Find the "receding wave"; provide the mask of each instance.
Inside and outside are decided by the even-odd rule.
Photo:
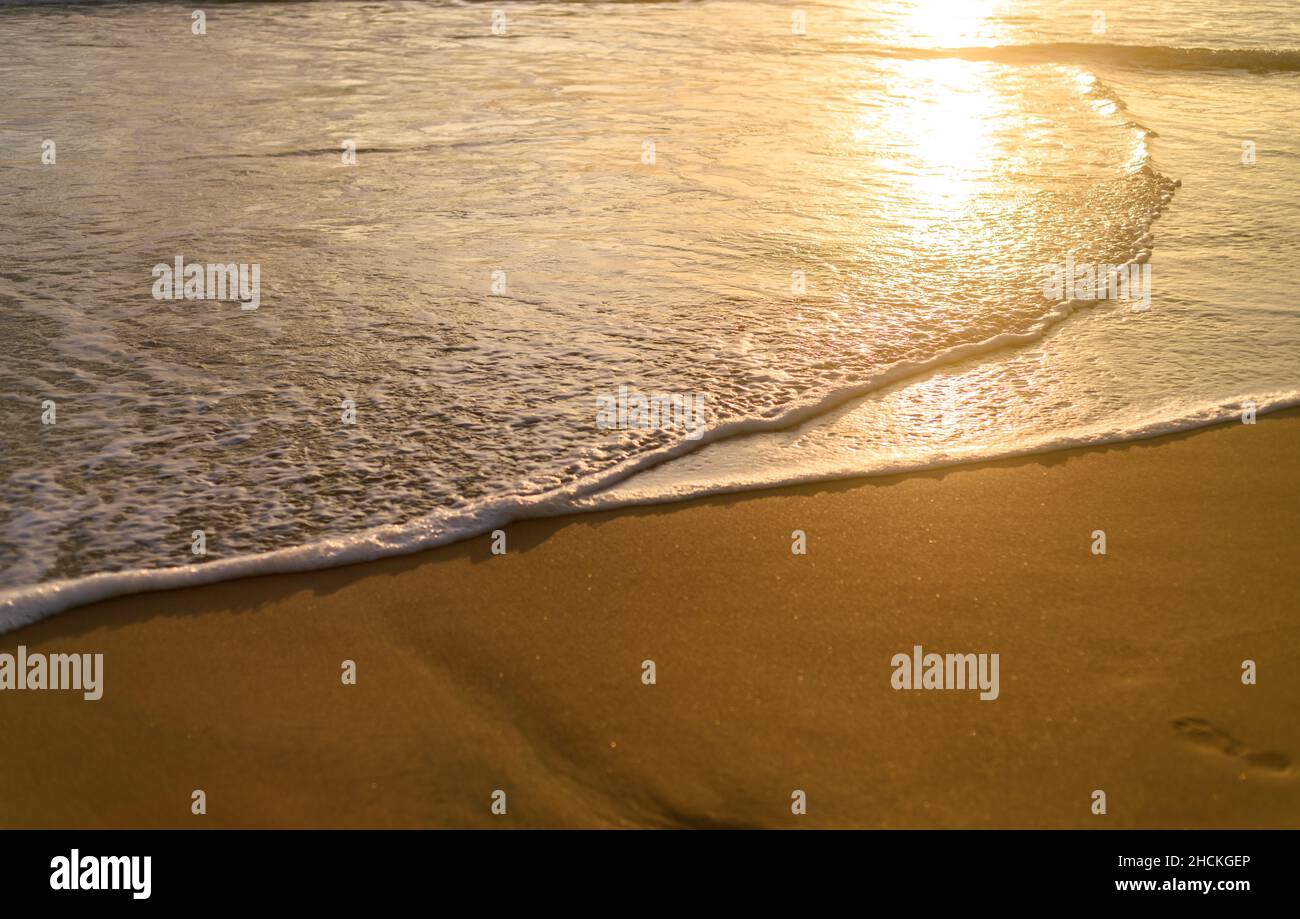
[[[1300,72],[1300,50],[1185,48],[1105,43],[1059,42],[979,47],[941,48],[881,48],[874,51],[884,56],[917,59],[957,58],[962,60],[1010,63],[1097,63],[1165,70],[1212,70],[1237,69],[1255,72]]]
[[[713,494],[722,494],[846,477],[818,474],[759,484],[714,484],[708,487],[629,498],[602,495],[585,489],[524,498],[512,498],[450,516],[430,515],[402,524],[390,525],[283,549],[176,567],[105,572],[0,591],[0,634],[75,607],[132,593],[198,586],[243,577],[318,570],[415,552],[460,541],[518,520],[613,509],[618,507],[670,503]],[[879,476],[1084,447],[1094,447],[1195,430],[1234,419],[1240,411],[1240,400],[1202,404],[1175,417],[1154,420],[1138,425],[1065,436],[1047,436],[1014,449],[971,454],[962,458],[930,463],[907,463],[857,471],[851,477]],[[1300,405],[1300,393],[1277,393],[1259,403],[1260,414]],[[759,431],[767,426],[758,423],[750,428]]]

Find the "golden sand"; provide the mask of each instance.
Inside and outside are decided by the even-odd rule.
[[[665,506],[518,523],[508,528],[508,553],[493,557],[488,536],[426,553],[324,572],[265,577],[99,602],[0,637],[0,651],[104,653],[104,698],[93,703],[72,692],[0,692],[0,825],[74,827],[854,826],[860,827],[1300,827],[1300,630],[1296,542],[1300,413],[1285,412],[1189,435],[910,475],[814,485]],[[998,653],[1001,685],[996,701],[961,690],[894,690],[890,658],[919,644],[927,651]],[[791,554],[794,529],[807,532],[807,555]],[[341,683],[342,661],[356,661],[357,685]],[[1242,684],[1243,660],[1256,661],[1258,684]],[[191,813],[193,790],[206,792],[207,815]],[[807,815],[791,814],[793,791],[806,792]],[[1094,530],[1106,531],[1107,555],[1092,553]],[[490,812],[496,789],[506,791],[507,814]],[[1106,792],[1106,815],[1092,813],[1094,790]],[[645,661],[655,661],[655,684],[642,682]]]

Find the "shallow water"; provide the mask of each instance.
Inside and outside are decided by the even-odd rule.
[[[1154,2],[1094,34],[1090,11],[1072,3],[898,2],[801,5],[723,2],[505,5],[505,35],[492,34],[492,4],[372,3],[213,4],[203,37],[190,34],[190,7],[148,3],[0,7],[2,213],[0,228],[0,417],[8,434],[0,467],[0,583],[11,622],[96,595],[200,577],[189,569],[158,580],[141,570],[192,565],[208,577],[369,557],[475,533],[522,513],[927,465],[1147,434],[1293,401],[1299,392],[1296,257],[1300,30],[1292,3],[1259,3],[1227,21],[1210,2]],[[1150,309],[1109,301],[1071,306],[1042,296],[1043,266],[1067,259],[1118,265],[1150,250]],[[152,298],[153,265],[185,261],[260,264],[261,304]],[[619,389],[704,398],[706,429],[608,430],[596,424],[597,399]],[[113,571],[90,593],[55,582]],[[57,163],[41,164],[43,140],[57,142]],[[194,530],[206,535],[205,558],[191,554]],[[1257,162],[1242,164],[1242,140],[1256,143]],[[57,423],[41,424],[46,399],[56,404]]]

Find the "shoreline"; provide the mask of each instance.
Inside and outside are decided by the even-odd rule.
[[[491,530],[535,519],[550,519],[641,507],[671,507],[681,503],[814,485],[933,473],[966,466],[1027,459],[1077,449],[1098,449],[1196,432],[1233,423],[1237,408],[1222,414],[1229,403],[1218,404],[1220,415],[1212,418],[1187,416],[1095,443],[1078,444],[1079,437],[1050,440],[985,458],[961,458],[891,469],[798,476],[786,481],[709,486],[688,495],[631,496],[601,503],[603,498],[617,493],[640,474],[651,474],[680,456],[660,459],[647,468],[622,471],[600,487],[583,486],[578,497],[559,495],[542,496],[529,512],[512,517],[502,514],[482,520],[468,532],[454,529],[431,537],[410,535],[424,531],[424,517],[267,551],[217,558],[205,563],[96,573],[0,590],[0,636],[80,607],[123,597],[216,584],[230,580],[318,572],[426,552],[482,537]],[[1256,412],[1260,416],[1300,409],[1300,396],[1274,397]],[[765,433],[762,428],[737,435],[742,437]],[[484,510],[469,515],[482,517]]]
[[[1256,422],[913,473],[822,482],[507,524],[507,554],[493,557],[488,534],[417,553],[304,573],[276,574],[120,597],[76,608],[0,636],[0,653],[104,653],[102,699],[59,692],[0,692],[0,709],[10,741],[0,755],[0,826],[666,826],[1131,827],[1300,826],[1300,728],[1291,716],[1300,688],[1293,522],[1300,507],[1290,472],[1300,440],[1300,410],[1262,414]],[[999,654],[1002,684],[996,700],[966,691],[892,689],[890,658],[919,646],[934,652]],[[792,791],[807,792],[807,816],[790,813]],[[1241,684],[1244,659],[1258,663],[1258,684]],[[192,790],[206,792],[207,814],[191,814]],[[1107,791],[1107,814],[1091,814],[1093,791]],[[807,555],[790,553],[794,529],[806,532]],[[1107,531],[1107,555],[1091,553],[1094,530]],[[490,812],[496,789],[510,799],[505,816]],[[356,662],[356,685],[339,681],[345,660]],[[655,661],[656,683],[643,683],[644,661]]]

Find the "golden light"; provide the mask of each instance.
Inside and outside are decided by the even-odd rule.
[[[873,130],[883,130],[885,148],[910,160],[909,168],[903,171],[909,198],[921,205],[919,213],[949,213],[975,195],[983,185],[996,142],[993,132],[997,122],[997,98],[987,85],[987,65],[955,60],[898,61],[897,76],[890,81],[889,94],[894,101]],[[855,130],[855,140],[867,141],[866,127]]]
[[[1007,4],[1002,0],[907,0],[907,4],[901,12],[899,23],[900,38],[904,38],[919,47],[950,48],[990,44],[993,13]]]

